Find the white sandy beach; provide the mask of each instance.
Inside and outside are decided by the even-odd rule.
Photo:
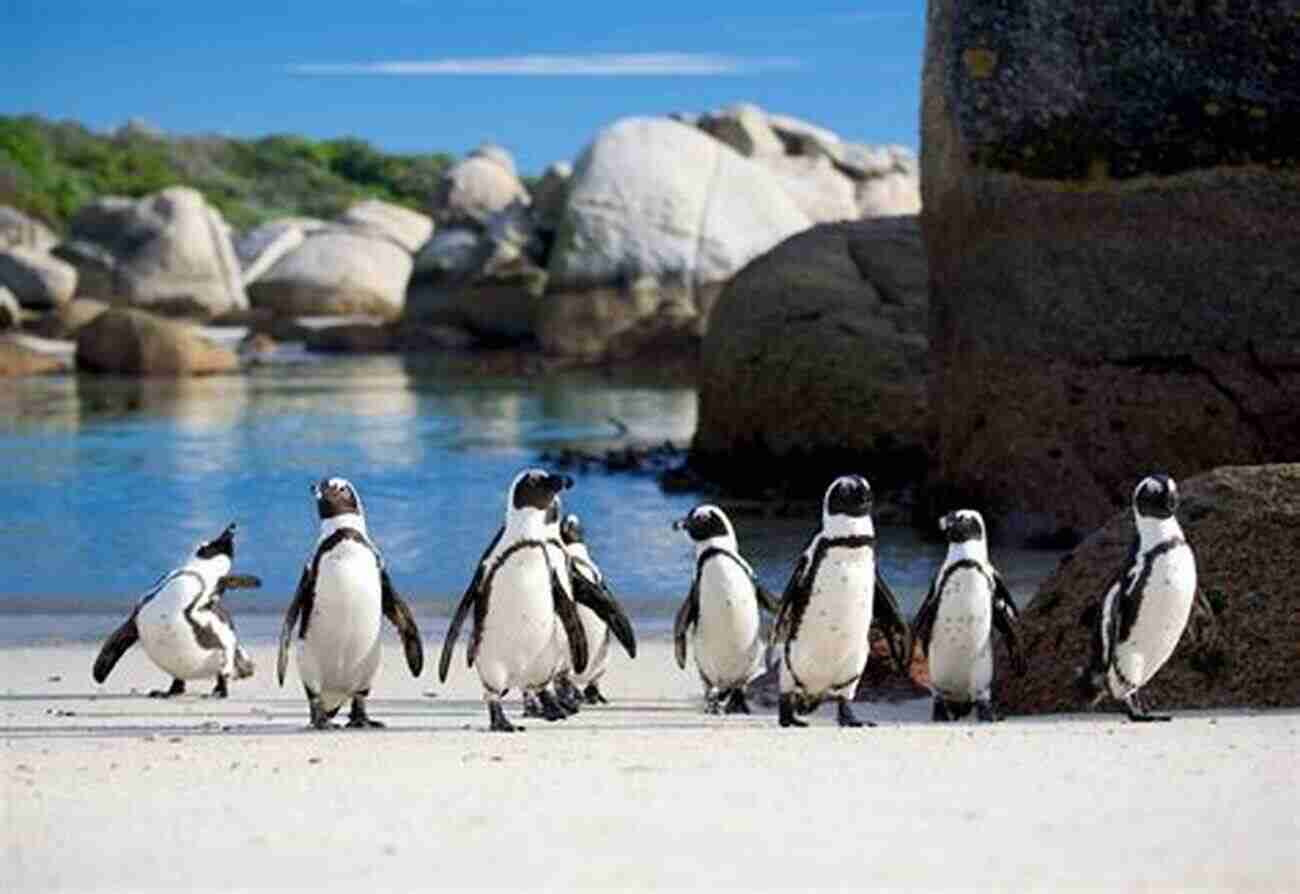
[[[1300,712],[1183,715],[1170,724],[1135,727],[1114,714],[1012,720],[993,726],[930,726],[927,703],[858,706],[859,715],[882,721],[878,729],[838,730],[825,707],[808,730],[780,730],[772,713],[722,718],[702,715],[693,674],[677,671],[665,638],[646,641],[636,662],[618,657],[604,688],[615,702],[556,725],[533,720],[523,735],[489,735],[475,677],[458,657],[449,686],[436,685],[436,640],[429,636],[425,676],[412,681],[393,642],[371,701],[371,713],[390,724],[383,732],[307,732],[306,709],[293,670],[283,691],[274,684],[274,643],[253,641],[257,677],[233,685],[231,699],[151,700],[140,694],[167,681],[136,648],[101,689],[89,680],[95,644],[8,648],[0,652],[4,891],[67,890],[425,889],[488,886],[511,888],[749,888],[1297,890],[1300,883]]]

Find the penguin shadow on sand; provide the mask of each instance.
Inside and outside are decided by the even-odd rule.
[[[94,663],[91,674],[96,683],[103,684],[124,654],[139,641],[151,662],[172,678],[169,688],[149,691],[150,698],[171,698],[186,693],[187,682],[204,679],[216,680],[210,697],[227,698],[230,680],[246,679],[254,674],[254,664],[238,642],[233,617],[221,598],[229,590],[261,587],[260,579],[251,575],[233,574],[236,524],[231,523],[218,537],[199,544],[183,564],[162,576],[137,602],[129,617],[105,641]]]

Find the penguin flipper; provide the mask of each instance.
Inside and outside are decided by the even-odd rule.
[[[565,590],[556,571],[552,569],[551,574],[553,603],[555,612],[568,637],[571,659],[574,672],[581,673],[586,670],[589,658],[586,634],[576,610],[576,604]]]
[[[674,621],[674,644],[675,658],[679,668],[684,670],[686,666],[687,648],[687,635],[690,627],[696,623],[698,619],[699,607],[698,576],[693,581],[691,590],[687,597],[677,611]]]
[[[602,583],[596,583],[573,568],[571,574],[574,601],[590,609],[607,624],[610,630],[631,658],[636,658],[636,644],[634,632],[630,621],[611,591]]]
[[[111,634],[105,642],[94,663],[92,673],[95,683],[103,683],[122,656],[139,638],[136,622],[136,613],[133,611],[130,617]]]
[[[775,615],[779,612],[781,605],[780,600],[765,587],[755,579],[754,582],[755,592],[755,596],[760,608],[770,614]]]
[[[1001,575],[995,570],[993,574],[994,587],[993,600],[993,624],[1005,640],[1015,671],[1019,675],[1024,675],[1027,671],[1027,661],[1019,640],[1018,627],[1019,614],[1014,599]]]
[[[806,609],[810,595],[810,589],[806,576],[815,555],[816,535],[800,557],[785,587],[777,614],[774,620],[771,639],[773,645],[787,641],[792,636]]]
[[[397,592],[386,569],[382,569],[381,574],[383,615],[396,627],[401,638],[408,666],[413,676],[418,677],[422,671],[424,660],[421,636],[412,612],[409,607]]]
[[[288,661],[290,644],[294,626],[301,620],[300,636],[305,634],[311,609],[311,595],[314,582],[313,566],[307,564],[303,571],[294,596],[287,609],[280,633],[277,660],[277,678],[279,685],[283,687]]]
[[[485,567],[481,562],[475,575],[456,608],[445,636],[439,662],[439,682],[446,681],[455,645],[466,617],[471,609],[480,601],[480,588],[485,576]],[[475,649],[471,648],[467,657],[468,664],[472,666]]]
[[[883,577],[877,564],[873,601],[873,618],[878,619],[884,631],[891,657],[900,673],[908,675],[911,653],[911,632],[903,615],[896,596]]]
[[[937,574],[932,580],[929,590],[912,622],[911,628],[914,641],[919,641],[923,652],[928,655],[929,647],[933,632],[933,626],[936,619],[940,601],[938,584],[939,580]]]

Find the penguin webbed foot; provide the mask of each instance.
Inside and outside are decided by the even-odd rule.
[[[515,725],[509,722],[505,715],[504,710],[500,702],[489,702],[489,714],[490,720],[489,731],[509,733],[524,731],[525,727]]]
[[[847,698],[840,698],[838,701],[837,712],[837,722],[840,727],[849,728],[873,728],[877,725],[874,722],[861,720],[854,714],[850,702]]]
[[[308,690],[308,696],[310,716],[308,728],[317,731],[325,731],[338,729],[332,720],[337,711],[326,711],[318,698]]]
[[[715,691],[711,690],[705,695],[705,713],[709,715],[718,715],[722,714],[721,698],[720,694]]]
[[[577,690],[576,686],[566,677],[557,680],[555,684],[555,696],[562,709],[570,716],[580,712],[583,699],[582,693]]]
[[[186,685],[184,681],[178,678],[174,678],[170,687],[168,690],[152,690],[148,693],[148,697],[153,698],[168,698],[184,694],[186,690]]]
[[[228,677],[224,674],[218,674],[215,686],[209,695],[210,698],[224,699],[229,697],[228,686]]]
[[[1128,717],[1131,722],[1171,722],[1173,715],[1152,713],[1137,693],[1133,693],[1125,701]]]
[[[571,714],[565,709],[555,694],[543,688],[538,694],[542,712],[542,719],[551,722],[567,719]]]
[[[583,699],[587,705],[609,704],[608,700],[599,690],[597,683],[594,682],[589,684],[582,692]]]
[[[1004,719],[999,712],[997,712],[991,700],[978,700],[975,705],[976,717],[979,722],[990,723],[1000,722]]]
[[[540,702],[535,694],[525,691],[522,696],[522,716],[529,718],[541,718],[543,713]]]
[[[382,722],[373,719],[368,716],[364,700],[358,697],[354,697],[346,727],[356,729],[372,729],[383,728],[387,725]]]
[[[784,728],[789,727],[801,728],[809,726],[807,722],[797,718],[795,708],[795,696],[790,693],[783,693],[780,697],[778,712],[778,719],[780,727]]]
[[[739,687],[730,692],[723,710],[724,714],[750,714],[751,712],[745,697],[744,689]]]
[[[936,722],[945,723],[953,720],[946,703],[942,698],[935,696],[933,700],[932,718],[932,722]]]

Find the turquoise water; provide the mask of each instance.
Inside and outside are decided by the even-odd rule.
[[[426,614],[444,614],[463,589],[485,544],[502,520],[505,487],[521,467],[537,464],[540,452],[562,446],[598,450],[623,443],[610,417],[624,421],[631,441],[687,443],[695,427],[696,401],[693,389],[608,379],[592,373],[559,373],[536,379],[458,375],[393,356],[315,360],[255,368],[244,375],[174,382],[82,377],[37,378],[6,381],[0,412],[0,613],[123,613],[159,574],[176,565],[198,540],[214,536],[231,520],[239,522],[237,569],[263,577],[265,588],[228,596],[236,612],[277,613],[286,605],[317,532],[309,485],[324,476],[349,477],[362,493],[373,534],[385,553],[396,584]],[[664,494],[651,476],[580,473],[565,506],[583,516],[591,549],[631,613],[646,620],[668,618],[689,587],[693,555],[685,537],[669,528],[698,498]],[[816,519],[735,519],[742,547],[766,584],[778,593]],[[921,600],[942,551],[906,528],[881,529],[884,571],[909,610]],[[1024,600],[1055,561],[1055,555],[1025,552],[995,556]]]

